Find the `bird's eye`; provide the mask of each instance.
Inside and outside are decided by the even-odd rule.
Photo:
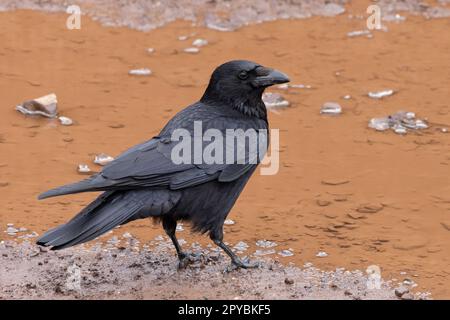
[[[244,70],[245,71],[241,71],[238,76],[241,80],[243,80],[247,79],[249,75],[248,76],[248,72]]]

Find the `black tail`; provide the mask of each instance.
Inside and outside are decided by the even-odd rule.
[[[89,241],[103,234],[117,226],[128,222],[138,218],[143,218],[151,216],[158,216],[169,211],[178,200],[166,192],[162,194],[162,191],[134,190],[136,191],[109,191],[102,194],[93,202],[83,209],[80,213],[67,223],[49,231],[37,240],[37,244],[45,246],[52,246],[52,250],[57,250],[69,247]]]
[[[107,190],[110,186],[114,185],[115,181],[113,180],[108,180],[104,178],[100,175],[95,175],[91,177],[76,183],[66,185],[52,189],[41,194],[38,197],[39,200],[57,196],[78,193],[82,192],[99,191],[103,191]]]

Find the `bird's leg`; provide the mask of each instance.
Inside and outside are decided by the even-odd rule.
[[[179,261],[179,268],[185,268],[189,262],[189,258],[188,257],[189,255],[182,251],[181,247],[175,235],[177,223],[174,219],[170,218],[163,218],[162,221],[163,227],[166,233],[172,241],[176,249]]]
[[[177,254],[180,260],[185,257],[186,254],[182,251],[181,247],[176,237],[176,228],[177,224],[175,220],[166,218],[163,218],[162,222],[163,226],[164,229],[166,233],[172,241],[174,245],[177,252]]]
[[[243,261],[226,245],[223,241],[223,232],[224,231],[220,230],[219,231],[211,232],[210,237],[213,242],[222,249],[223,249],[226,254],[230,257],[234,266],[247,269],[248,268],[255,268],[259,267],[259,264],[257,263],[252,264],[247,261]]]

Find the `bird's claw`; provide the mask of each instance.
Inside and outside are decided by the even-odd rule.
[[[179,261],[178,266],[178,270],[182,270],[187,268],[189,265],[199,261],[199,256],[195,254],[182,252],[178,255]]]
[[[225,270],[228,272],[230,272],[239,268],[247,269],[254,268],[258,268],[260,267],[260,263],[256,262],[254,263],[250,263],[248,258],[244,260],[238,259],[240,258],[236,258],[232,260],[232,264]]]

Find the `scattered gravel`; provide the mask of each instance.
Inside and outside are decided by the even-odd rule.
[[[196,249],[197,261],[183,270],[177,271],[177,259],[169,240],[147,244],[140,249],[130,246],[130,237],[124,245],[118,246],[108,243],[103,246],[95,245],[88,249],[82,246],[59,251],[50,251],[26,242],[19,244],[12,241],[0,241],[0,299],[166,299],[199,299],[203,298],[216,299],[232,299],[237,296],[241,299],[396,299],[397,293],[389,286],[389,282],[382,281],[380,289],[374,290],[367,289],[367,276],[361,271],[345,271],[341,268],[334,271],[322,271],[308,264],[303,268],[284,266],[277,262],[269,259],[254,259],[261,264],[259,268],[249,270],[239,269],[230,271],[228,258],[219,251],[210,252],[206,249]],[[220,284],[220,290],[214,287],[214,283]],[[119,241],[118,237],[113,237],[115,244]]]
[[[256,243],[256,244],[258,247],[267,248],[271,248],[276,246],[278,245],[274,242],[266,240],[258,240]]]

